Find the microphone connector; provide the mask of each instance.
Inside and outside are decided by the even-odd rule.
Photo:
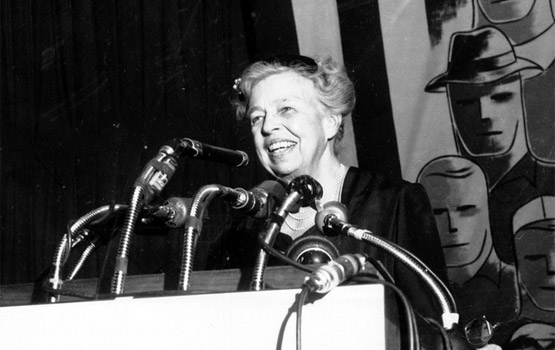
[[[366,255],[357,253],[358,254],[345,254],[331,261],[327,264],[319,267],[305,279],[304,284],[311,292],[322,293],[326,293],[345,281],[363,272],[367,263]]]

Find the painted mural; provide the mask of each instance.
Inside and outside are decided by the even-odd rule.
[[[426,0],[424,8],[418,4],[403,5],[381,2],[381,16],[394,115],[398,136],[409,130],[417,134],[409,139],[398,138],[404,178],[421,183],[428,192],[439,229],[452,289],[457,300],[462,323],[481,315],[500,326],[492,342],[506,349],[555,349],[555,49],[555,0],[508,0],[440,1]],[[411,52],[397,45],[386,45],[390,37],[395,41],[411,42]],[[423,17],[427,26],[423,27],[417,23]],[[411,73],[405,69],[411,65],[417,68]],[[414,30],[399,28],[400,23]],[[406,79],[414,79],[414,83],[406,84]],[[398,71],[409,72],[400,77]]]

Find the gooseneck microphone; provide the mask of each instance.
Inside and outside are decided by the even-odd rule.
[[[305,279],[304,284],[311,292],[322,293],[326,293],[340,284],[364,271],[367,264],[367,257],[363,254],[345,254],[331,261],[325,265],[320,266]]]
[[[321,199],[323,194],[323,188],[319,182],[310,176],[306,175],[302,175],[293,179],[288,186],[288,197],[289,201],[282,206],[284,212],[286,211],[285,215],[291,211],[298,210],[299,207],[310,206],[317,200]]]
[[[123,212],[128,209],[128,205],[117,204],[112,205],[106,205],[89,212],[80,218],[68,228],[69,230],[68,234],[64,234],[56,248],[52,264],[50,277],[48,281],[49,285],[53,290],[57,290],[61,289],[63,283],[62,270],[69,257],[71,249],[76,245],[85,240],[87,232],[86,228],[93,223],[100,221],[109,216]],[[59,295],[51,295],[49,302],[54,303],[59,301]]]
[[[140,175],[135,182],[135,187],[139,186],[143,188],[144,203],[148,204],[153,196],[160,193],[176,171],[178,164],[178,159],[183,156],[208,160],[233,165],[237,167],[246,166],[249,162],[248,156],[244,151],[234,150],[218,147],[203,143],[187,138],[181,139],[172,139],[165,145],[161,147],[157,155],[147,163]]]
[[[142,204],[148,204],[154,197],[160,193],[175,173],[178,165],[178,160],[181,154],[182,148],[178,139],[174,139],[161,147],[157,155],[150,160],[145,166],[138,177],[135,181],[134,187],[137,191],[140,186],[142,192],[140,195]]]
[[[206,185],[199,189],[193,198],[189,214],[185,223],[185,229],[183,243],[182,262],[178,288],[185,291],[189,289],[189,282],[191,276],[197,238],[201,233],[205,209],[211,203],[212,199],[218,196],[228,200],[238,209],[250,215],[262,217],[273,206],[271,201],[278,200],[284,196],[285,191],[282,185],[275,181],[267,181],[250,191],[239,188],[235,189],[216,184]]]
[[[454,298],[449,290],[437,275],[432,271],[416,256],[402,247],[383,238],[376,235],[370,231],[345,222],[340,220],[334,213],[330,212],[326,215],[316,215],[317,227],[320,228],[322,233],[327,234],[331,231],[337,234],[342,234],[370,244],[389,254],[398,261],[402,263],[417,275],[430,289],[439,302],[442,309],[442,318],[444,329],[452,329],[458,322],[459,316]]]
[[[315,219],[315,224],[320,231],[327,235],[334,235],[338,233],[328,228],[326,224],[326,220],[333,217],[344,222],[348,221],[347,207],[342,203],[338,201],[331,201],[326,203],[320,208],[316,214]]]
[[[180,140],[182,148],[183,146],[182,154],[189,157],[209,160],[224,163],[238,167],[242,167],[248,165],[249,161],[249,157],[244,151],[228,149],[214,146],[187,138],[184,138]]]
[[[313,204],[322,197],[323,191],[321,184],[313,178],[307,175],[301,175],[290,182],[287,188],[289,193],[280,206],[266,221],[265,226],[261,234],[261,238],[267,245],[272,246],[279,231],[285,219],[289,212],[296,211],[302,206],[308,206]],[[261,249],[255,263],[253,274],[253,278],[251,282],[251,290],[263,290],[263,277],[268,258],[267,252],[263,249]]]
[[[182,139],[173,139],[161,148],[159,152],[145,167],[135,182],[126,219],[122,231],[115,264],[111,290],[113,294],[122,294],[124,289],[124,283],[128,265],[128,258],[131,241],[131,236],[135,228],[141,206],[150,202],[154,196],[160,193],[176,171],[179,157],[184,156],[200,158],[234,165],[238,167],[248,165],[248,155],[242,151],[234,151],[201,143],[187,138]]]
[[[229,200],[232,208],[238,211],[243,212],[256,218],[264,218],[271,214],[272,208],[270,201],[273,200],[279,202],[283,201],[286,195],[286,191],[282,184],[274,180],[266,180],[250,190],[246,190],[241,188],[230,189],[223,197]]]

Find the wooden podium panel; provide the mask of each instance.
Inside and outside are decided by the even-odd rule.
[[[0,343],[3,349],[227,349],[295,349],[296,308],[295,301],[300,289],[273,290],[148,297],[122,297],[111,300],[88,301],[52,304],[0,307]],[[326,295],[303,307],[302,322],[302,344],[304,350],[347,349],[385,349],[386,343],[384,308],[384,288],[380,285],[350,285],[336,288]]]

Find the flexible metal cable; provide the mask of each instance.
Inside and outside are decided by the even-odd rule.
[[[215,196],[220,195],[224,192],[224,187],[219,185],[206,185],[199,189],[193,198],[189,215],[186,220],[182,255],[182,262],[179,281],[178,289],[185,291],[189,289],[190,285],[190,279],[192,271],[197,239],[201,232],[202,228],[202,222],[204,214],[206,208]]]
[[[111,212],[117,212],[127,209],[127,205],[116,204],[102,206],[87,213],[81,217],[74,223],[68,229],[71,240],[71,247],[74,247],[82,241],[86,237],[80,234],[82,230],[95,221],[98,220]],[[62,282],[62,269],[70,252],[68,246],[68,235],[64,234],[62,238],[56,247],[52,264],[49,282],[49,286],[54,290],[61,288]],[[58,302],[60,297],[54,296],[50,298],[50,302]]]
[[[143,204],[144,190],[142,186],[136,186],[133,191],[129,207],[121,234],[117,257],[116,255],[115,269],[112,281],[111,292],[118,295],[124,293],[124,288],[125,276],[127,275],[128,261],[128,257],[130,249],[131,240],[136,224],[138,216]]]
[[[449,290],[437,275],[432,271],[418,258],[414,254],[399,246],[375,235],[370,231],[356,227],[343,221],[338,219],[334,215],[330,215],[325,218],[326,226],[338,232],[368,243],[377,247],[396,258],[410,269],[427,284],[439,301],[442,311],[443,324],[446,329],[451,329],[458,321],[458,314],[455,300]]]

